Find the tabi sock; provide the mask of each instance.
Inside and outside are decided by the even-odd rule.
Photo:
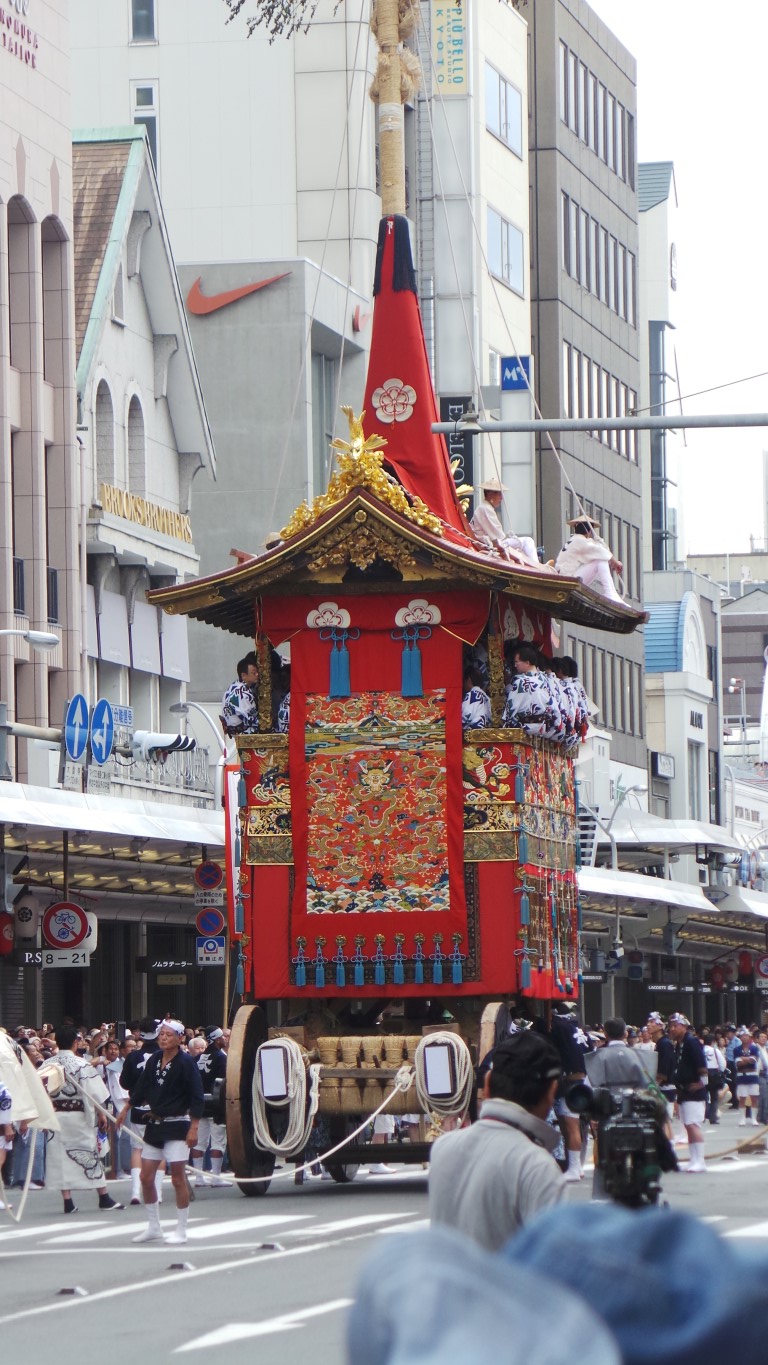
[[[164,1174],[159,1168],[155,1176],[155,1186],[157,1194],[158,1202],[162,1202],[162,1186]]]
[[[186,1234],[188,1216],[189,1208],[185,1208],[181,1209],[177,1209],[177,1221],[176,1230],[177,1232]]]
[[[203,1164],[203,1156],[198,1157],[191,1157],[191,1164],[196,1171],[200,1171],[202,1174]]]
[[[149,1227],[153,1229],[160,1229],[160,1209],[158,1203],[145,1204]]]
[[[705,1143],[689,1143],[690,1164],[696,1166],[704,1166],[704,1159]]]
[[[581,1174],[581,1155],[580,1151],[575,1151],[568,1149],[568,1170]]]
[[[136,1167],[130,1169],[131,1191],[131,1198],[141,1198],[140,1172],[140,1167]]]
[[[223,1160],[223,1155],[211,1156],[211,1171],[214,1176],[219,1176],[221,1175]]]

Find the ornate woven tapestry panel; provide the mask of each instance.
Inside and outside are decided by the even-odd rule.
[[[573,770],[569,758],[550,745],[511,742],[497,732],[479,731],[473,743],[465,743],[462,756],[464,800],[465,855],[467,859],[531,862],[563,871],[572,866],[576,833],[573,788]]]
[[[444,689],[435,689],[410,700],[389,692],[365,692],[339,701],[315,694],[307,696],[305,737],[308,841],[307,913],[353,913],[449,910],[448,836]]]
[[[291,858],[291,802],[287,736],[269,736],[242,753],[248,776],[248,811],[245,832],[246,863],[250,865],[289,862]]]

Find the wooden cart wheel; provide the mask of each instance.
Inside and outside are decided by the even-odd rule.
[[[239,1183],[249,1177],[271,1176],[275,1163],[274,1154],[257,1148],[254,1139],[252,1113],[252,1084],[257,1048],[267,1037],[266,1015],[259,1006],[244,1006],[238,1010],[232,1028],[227,1061],[226,1084],[226,1117],[227,1139],[230,1162],[241,1192],[251,1198],[266,1194],[270,1181],[265,1179],[253,1184]]]

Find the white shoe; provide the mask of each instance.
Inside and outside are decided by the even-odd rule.
[[[211,1187],[225,1187],[230,1188],[233,1182],[226,1178],[220,1175],[212,1177],[210,1181]]]
[[[333,1177],[330,1171],[324,1169],[321,1174],[321,1181],[333,1181]]]
[[[394,1173],[396,1172],[396,1167],[383,1163],[375,1163],[368,1166],[369,1174],[376,1175],[382,1175]]]
[[[574,1169],[568,1169],[564,1176],[564,1181],[567,1183],[579,1183],[582,1177],[582,1173],[578,1172]]]
[[[149,1225],[141,1233],[133,1237],[132,1240],[135,1243],[146,1243],[163,1240],[163,1234],[161,1228]]]
[[[706,1165],[702,1163],[689,1163],[682,1168],[685,1173],[694,1174],[698,1174],[707,1173]]]
[[[759,1128],[760,1124],[757,1118],[753,1117],[750,1122],[751,1122],[751,1126],[755,1126]]]
[[[187,1235],[186,1230],[175,1229],[175,1230],[165,1235],[163,1239],[166,1244],[179,1245],[187,1243]]]
[[[194,1186],[197,1188],[206,1188],[206,1182],[203,1177],[196,1177],[194,1181]]]

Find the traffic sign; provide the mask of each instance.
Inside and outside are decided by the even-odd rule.
[[[196,908],[202,908],[224,906],[225,892],[223,887],[216,890],[204,890],[196,888],[194,892],[194,904]]]
[[[67,901],[53,904],[44,912],[42,920],[43,937],[46,943],[52,947],[62,949],[74,949],[84,942],[89,932],[88,918],[85,911],[77,904]]]
[[[225,965],[225,938],[221,936],[212,936],[210,937],[197,937],[196,942],[197,966]]]
[[[66,752],[71,761],[77,762],[83,757],[87,745],[89,730],[89,717],[86,699],[81,693],[77,693],[69,702],[65,716],[64,737]]]
[[[106,763],[112,752],[114,737],[114,715],[110,702],[103,698],[98,700],[94,709],[91,722],[91,752],[96,763],[102,765]]]
[[[212,861],[204,861],[194,869],[194,879],[196,886],[203,890],[216,890],[222,885],[224,878],[224,872],[220,865]]]
[[[53,967],[88,967],[90,963],[90,954],[83,949],[43,949],[40,955],[40,965],[43,969]]]
[[[213,936],[220,935],[224,928],[224,916],[221,911],[215,908],[208,908],[200,911],[196,917],[196,926],[199,933],[204,936]]]

